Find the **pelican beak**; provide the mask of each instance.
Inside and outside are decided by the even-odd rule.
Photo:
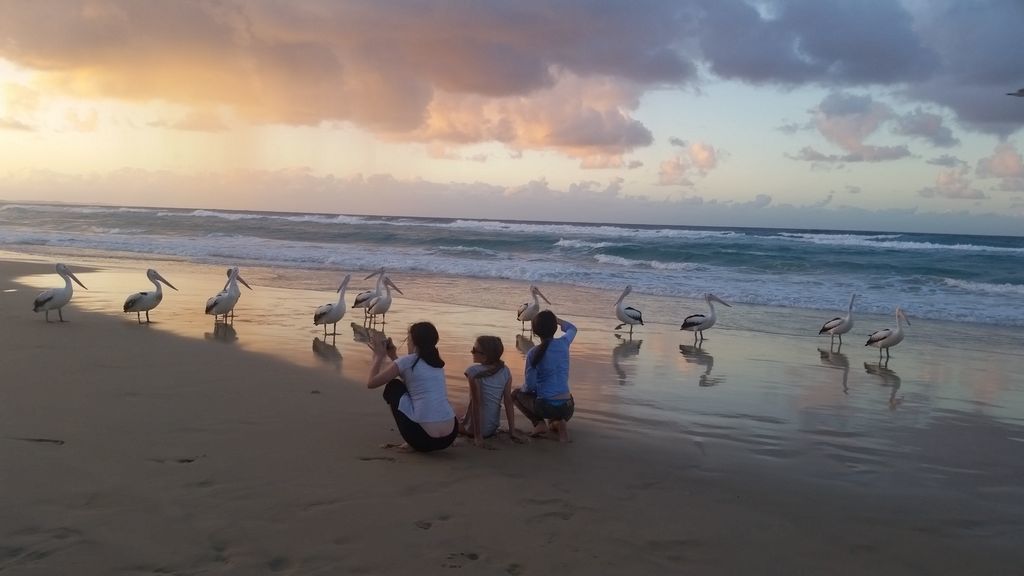
[[[711,299],[712,299],[719,303],[728,307],[731,307],[731,304],[728,303],[718,297],[714,295],[711,295]]]
[[[535,288],[534,291],[535,289],[536,294],[548,304],[550,305],[552,304],[540,291],[540,290]]]
[[[348,284],[351,278],[351,275],[346,275],[342,282],[339,286],[336,292],[341,292]]]
[[[384,267],[381,267],[380,269],[370,274],[363,279],[367,280],[376,276],[384,273]]]
[[[177,291],[178,289],[158,273],[156,275],[157,279],[169,287]]]
[[[385,282],[392,288],[400,294],[404,294],[390,279],[390,278],[385,277]]]
[[[236,276],[236,279],[244,285],[251,290],[253,290],[251,286],[240,276]]]
[[[76,283],[84,289],[88,290],[76,276],[75,274],[69,271],[68,272],[68,276]]]

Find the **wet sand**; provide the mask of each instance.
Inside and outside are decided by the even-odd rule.
[[[216,328],[201,306],[223,283],[223,268],[170,261],[151,263],[177,286],[143,327],[119,310],[128,293],[148,289],[143,263],[94,259],[67,260],[90,291],[77,291],[61,325],[29,312],[38,289],[60,284],[51,263],[8,254],[0,266],[0,360],[0,572],[13,574],[270,573],[450,573],[454,568],[497,574],[691,573],[854,574],[1015,573],[1022,564],[1022,420],[1021,359],[999,329],[990,329],[994,349],[935,348],[930,322],[917,322],[887,365],[850,338],[840,352],[829,351],[828,340],[752,332],[724,320],[701,347],[666,323],[649,322],[629,339],[612,336],[608,318],[579,315],[580,336],[573,347],[573,385],[578,407],[569,445],[541,439],[522,446],[498,439],[488,451],[465,445],[436,455],[404,454],[377,447],[399,439],[378,392],[363,387],[368,357],[359,316],[349,313],[328,341],[310,321],[314,307],[330,301],[338,279],[324,276],[320,289],[283,287],[290,272],[241,269],[255,291],[244,291],[233,326]],[[387,332],[398,336],[412,320],[431,319],[441,332],[453,405],[465,405],[464,370],[475,334],[499,334],[517,381],[529,339],[519,337],[512,311],[437,303],[439,289],[459,283],[446,278],[394,278],[408,296],[396,298]],[[570,316],[595,298],[559,298]],[[500,294],[493,283],[462,281],[462,289]],[[369,286],[357,276],[348,297]]]

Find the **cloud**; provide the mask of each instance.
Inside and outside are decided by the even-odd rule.
[[[966,162],[954,156],[948,154],[927,160],[926,163],[933,165],[949,167],[958,167],[966,165]]]
[[[669,142],[672,146],[685,148],[688,144],[686,141],[676,137],[669,138]]]
[[[658,180],[661,185],[691,186],[694,184],[687,174],[695,171],[701,176],[705,176],[717,167],[720,154],[710,143],[696,142],[687,146],[684,154],[678,155],[660,163]]]
[[[195,132],[219,132],[227,130],[229,127],[219,112],[210,110],[190,110],[179,118],[172,120],[159,120],[151,122],[147,125],[153,127]]]
[[[0,180],[0,197],[12,200],[29,200],[45,196],[57,201],[88,203],[100,200],[116,204],[176,207],[348,213],[478,218],[493,218],[495,213],[506,219],[622,222],[625,214],[629,222],[684,225],[761,226],[787,228],[827,228],[849,230],[889,230],[960,233],[1017,234],[1024,224],[1024,214],[950,214],[911,209],[868,210],[850,207],[802,207],[774,204],[770,195],[759,195],[747,202],[721,202],[692,195],[664,201],[630,194],[626,182],[616,176],[603,182],[588,180],[557,188],[542,178],[515,187],[482,183],[436,182],[419,179],[399,179],[386,175],[358,175],[347,178],[319,176],[306,169],[195,173],[125,169],[102,174],[74,175],[45,171],[11,174]],[[245,197],[246,206],[224,204],[226,199]],[[290,191],[285,199],[280,191]]]
[[[1012,144],[1005,142],[997,145],[992,156],[980,159],[977,164],[975,172],[978,177],[983,178],[1019,178],[1024,177],[1024,160],[1021,155]]]
[[[954,137],[951,129],[943,124],[944,120],[941,115],[926,112],[919,108],[912,112],[895,118],[895,125],[893,132],[897,134],[922,138],[928,141],[933,145],[939,147],[950,147],[958,145],[960,141]]]
[[[213,108],[228,108],[241,122],[315,125],[324,122],[351,122],[369,130],[410,140],[458,142],[500,141],[514,147],[551,149],[579,158],[620,155],[653,142],[650,130],[628,115],[646,87],[682,84],[696,77],[696,65],[677,45],[681,6],[650,0],[640,6],[599,3],[489,3],[454,6],[430,3],[310,0],[287,4],[268,0],[239,3],[201,1],[176,4],[122,0],[73,0],[53,12],[23,2],[7,5],[0,26],[0,57],[37,71],[38,85],[49,93],[85,98],[167,102],[193,109],[197,116]],[[209,123],[181,123],[195,130]]]
[[[958,168],[941,170],[937,177],[935,186],[921,189],[918,194],[925,198],[940,198],[961,200],[966,199],[986,199],[987,197],[982,191],[971,187],[971,182],[967,177],[967,167],[963,166]]]
[[[779,83],[793,85],[807,83],[842,85],[903,82],[926,77],[936,69],[939,63],[934,51],[925,46],[915,32],[915,21],[899,2],[878,2],[795,0],[770,4],[747,2],[743,0],[707,0],[699,3],[704,14],[695,24],[701,49],[714,73],[722,77],[757,83]]]
[[[878,162],[900,159],[911,155],[908,149],[905,145],[889,146],[866,145],[865,140],[877,131],[882,124],[893,117],[893,112],[887,105],[877,102],[870,96],[836,92],[824,98],[817,108],[811,110],[814,125],[825,139],[844,150],[847,154],[825,154],[811,147],[806,147],[790,158],[817,163]]]
[[[1012,143],[1004,142],[997,145],[992,155],[979,160],[975,169],[975,175],[980,178],[998,178],[999,182],[995,185],[994,189],[1000,191],[1017,192],[1024,191],[1024,159],[1021,154]]]

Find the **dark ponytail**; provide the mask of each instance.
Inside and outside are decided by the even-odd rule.
[[[541,342],[534,350],[531,361],[531,366],[535,368],[543,359],[550,343],[557,329],[557,318],[554,313],[549,310],[543,310],[536,315],[532,320],[531,324],[533,333],[541,338]]]
[[[439,340],[439,335],[434,325],[429,322],[418,322],[410,326],[409,331],[409,336],[413,344],[417,351],[417,359],[410,368],[414,368],[420,359],[424,360],[430,366],[436,368],[443,368],[445,364],[436,347]]]

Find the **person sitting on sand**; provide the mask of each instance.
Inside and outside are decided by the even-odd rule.
[[[548,309],[537,314],[532,321],[532,332],[541,338],[541,342],[527,353],[524,385],[512,391],[513,401],[519,409],[534,425],[533,437],[541,435],[550,429],[557,432],[561,442],[569,441],[567,423],[574,413],[574,401],[569,389],[569,347],[576,335],[578,329],[568,321],[558,318]],[[559,326],[565,334],[562,338],[553,338]],[[549,420],[549,426],[545,428],[545,419]]]
[[[516,439],[511,393],[511,372],[501,359],[504,349],[500,337],[484,335],[477,338],[471,351],[475,363],[467,368],[465,372],[470,387],[470,402],[465,416],[461,424],[460,432],[473,437],[475,445],[483,447],[483,439],[495,435],[499,429],[501,406],[504,401],[509,434],[512,438]]]
[[[396,348],[390,338],[384,340],[383,335],[378,335],[370,341],[373,357],[367,385],[370,390],[385,385],[383,396],[390,407],[400,434],[405,441],[401,447],[423,452],[445,449],[452,444],[458,433],[458,421],[447,397],[444,363],[436,347],[439,340],[439,335],[434,325],[428,322],[418,322],[410,326],[407,338],[408,354],[398,358]],[[386,356],[392,360],[385,363]]]

